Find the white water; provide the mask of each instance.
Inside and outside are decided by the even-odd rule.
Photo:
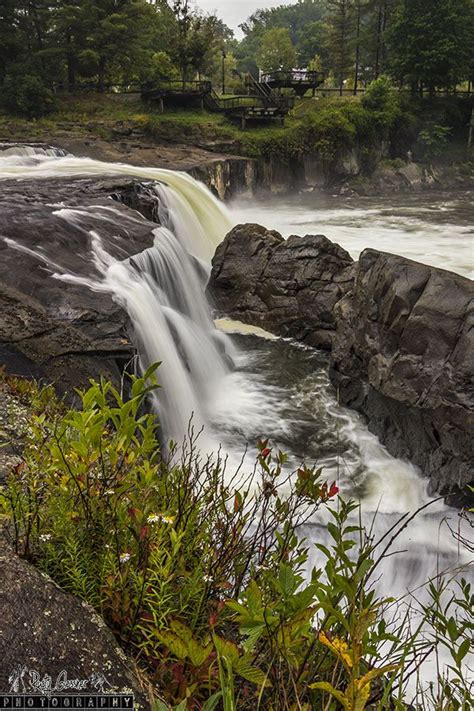
[[[0,152],[0,179],[74,178],[118,174],[155,182],[162,226],[155,229],[154,245],[126,261],[115,260],[105,249],[100,232],[101,221],[119,223],[121,213],[117,207],[98,207],[94,215],[96,227],[90,231],[91,210],[70,209],[65,205],[56,210],[57,220],[65,220],[75,229],[86,230],[90,236],[91,275],[86,277],[70,273],[43,253],[40,234],[35,253],[57,278],[109,293],[129,311],[143,368],[161,360],[157,404],[165,435],[179,441],[185,433],[192,414],[194,427],[206,426],[201,445],[207,450],[221,443],[230,457],[230,468],[237,463],[246,444],[252,448],[258,438],[270,436],[274,444],[289,452],[295,466],[301,456],[324,467],[324,479],[337,480],[344,496],[358,495],[367,521],[378,510],[374,532],[381,535],[400,514],[430,502],[425,481],[413,465],[391,457],[356,414],[339,406],[328,381],[325,360],[303,348],[273,340],[239,341],[239,348],[214,328],[204,293],[203,268],[208,270],[210,257],[233,221],[228,212],[205,188],[184,173],[100,162],[68,156],[56,157],[37,148],[21,154]],[[445,567],[465,563],[443,521],[450,517],[455,528],[456,512],[437,501],[404,534],[398,545],[409,550],[406,555],[385,560],[380,587],[386,594],[401,594],[416,587]],[[234,207],[234,222],[257,220],[284,232],[315,232],[313,224],[302,231],[298,211],[289,206],[266,208],[257,205],[243,211]],[[318,229],[344,243],[326,214],[313,210],[311,219]],[[360,243],[383,248],[369,219]],[[224,324],[226,330],[239,330],[239,324]],[[403,242],[396,235],[391,250]],[[229,369],[229,356],[235,361],[237,368]],[[451,260],[465,263],[465,255]]]
[[[277,230],[286,238],[290,235],[323,234],[344,247],[356,260],[363,249],[370,248],[402,255],[414,260],[452,271],[468,277],[474,277],[474,193],[465,191],[450,195],[433,193],[401,195],[393,195],[388,198],[376,198],[358,197],[345,198],[314,193],[307,193],[289,198],[277,197],[255,201],[235,201],[231,207],[235,219],[244,222],[255,222]]]
[[[211,261],[215,248],[232,226],[232,218],[224,206],[201,184],[185,173],[164,169],[137,167],[119,163],[108,163],[87,158],[79,158],[54,154],[55,149],[44,149],[27,146],[2,150],[0,145],[0,179],[24,179],[71,178],[113,175],[121,175],[154,181],[166,186],[167,206],[170,215],[169,219],[178,238],[184,241],[190,252],[207,263]],[[164,188],[157,184],[157,193]]]

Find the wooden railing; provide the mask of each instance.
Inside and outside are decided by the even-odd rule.
[[[261,82],[271,83],[272,82],[287,82],[291,83],[302,82],[312,84],[321,83],[325,78],[323,73],[316,71],[298,70],[284,71],[281,70],[262,75]]]
[[[155,82],[151,82],[147,83],[142,86],[142,93],[145,94],[152,92],[167,91],[175,92],[194,93],[199,94],[210,93],[212,90],[212,86],[211,82],[206,80],[198,81],[166,80]]]

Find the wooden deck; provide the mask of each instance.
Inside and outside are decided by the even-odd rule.
[[[324,83],[325,77],[322,72],[302,70],[293,70],[288,72],[282,71],[278,71],[268,74],[264,74],[261,78],[260,83],[265,84],[272,90],[285,88],[293,90],[297,96],[301,97],[305,95],[308,90],[312,90],[314,95],[315,90]]]
[[[246,128],[249,122],[258,121],[279,121],[282,125],[285,117],[294,104],[294,97],[280,96],[271,91],[262,90],[254,86],[252,94],[222,98],[213,90],[210,82],[204,81],[183,82],[179,81],[163,81],[156,85],[143,87],[142,96],[144,100],[158,103],[162,113],[165,109],[166,104],[175,106],[198,107],[212,112],[223,113],[231,118],[240,122],[242,129]]]

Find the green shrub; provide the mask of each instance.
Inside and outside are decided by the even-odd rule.
[[[33,74],[27,74],[23,75],[10,75],[5,78],[3,88],[2,105],[10,112],[24,116],[28,118],[38,118],[52,111],[54,107],[54,101],[52,93],[44,83],[41,78]]]
[[[419,133],[418,142],[421,147],[421,150],[423,158],[430,160],[442,154],[449,140],[452,128],[437,124],[429,124]]]
[[[174,447],[166,457],[159,448],[156,418],[146,410],[147,397],[156,386],[152,368],[141,378],[132,378],[128,400],[104,380],[81,393],[82,409],[66,411],[50,394],[21,381],[7,380],[9,391],[30,404],[32,415],[25,434],[23,461],[11,473],[0,496],[2,518],[16,550],[54,578],[65,589],[85,599],[99,611],[121,642],[147,665],[162,701],[157,701],[157,711],[178,704],[189,711],[236,710],[343,709],[363,711],[368,704],[377,709],[405,708],[402,689],[420,660],[443,636],[453,653],[454,687],[444,677],[432,707],[467,710],[469,684],[463,677],[462,662],[469,648],[468,614],[473,601],[469,586],[461,581],[462,594],[443,609],[443,590],[432,585],[433,601],[418,621],[394,601],[377,598],[374,585],[380,563],[391,547],[386,541],[376,543],[358,522],[357,505],[338,498],[338,486],[321,481],[321,471],[303,465],[290,477],[284,473],[285,455],[260,441],[254,469],[248,474],[226,472],[223,460],[200,455],[192,432],[180,455]],[[329,544],[316,543],[322,562],[308,571],[309,544],[302,538],[301,527],[310,520],[325,527]],[[427,620],[433,630],[420,632]],[[403,516],[398,527],[407,525]]]

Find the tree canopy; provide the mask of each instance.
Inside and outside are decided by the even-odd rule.
[[[304,0],[256,11],[241,26],[244,36],[239,42],[218,16],[200,11],[190,0],[3,0],[0,4],[0,86],[7,102],[23,103],[28,95],[38,98],[29,102],[31,110],[49,105],[49,91],[75,90],[79,85],[104,90],[108,87],[166,79],[189,80],[208,76],[219,87],[224,70],[226,88],[243,91],[242,77],[244,73],[299,67],[316,67],[325,73],[327,84],[342,89],[356,87],[387,74],[401,86],[432,91],[451,88],[474,79],[474,0]]]

